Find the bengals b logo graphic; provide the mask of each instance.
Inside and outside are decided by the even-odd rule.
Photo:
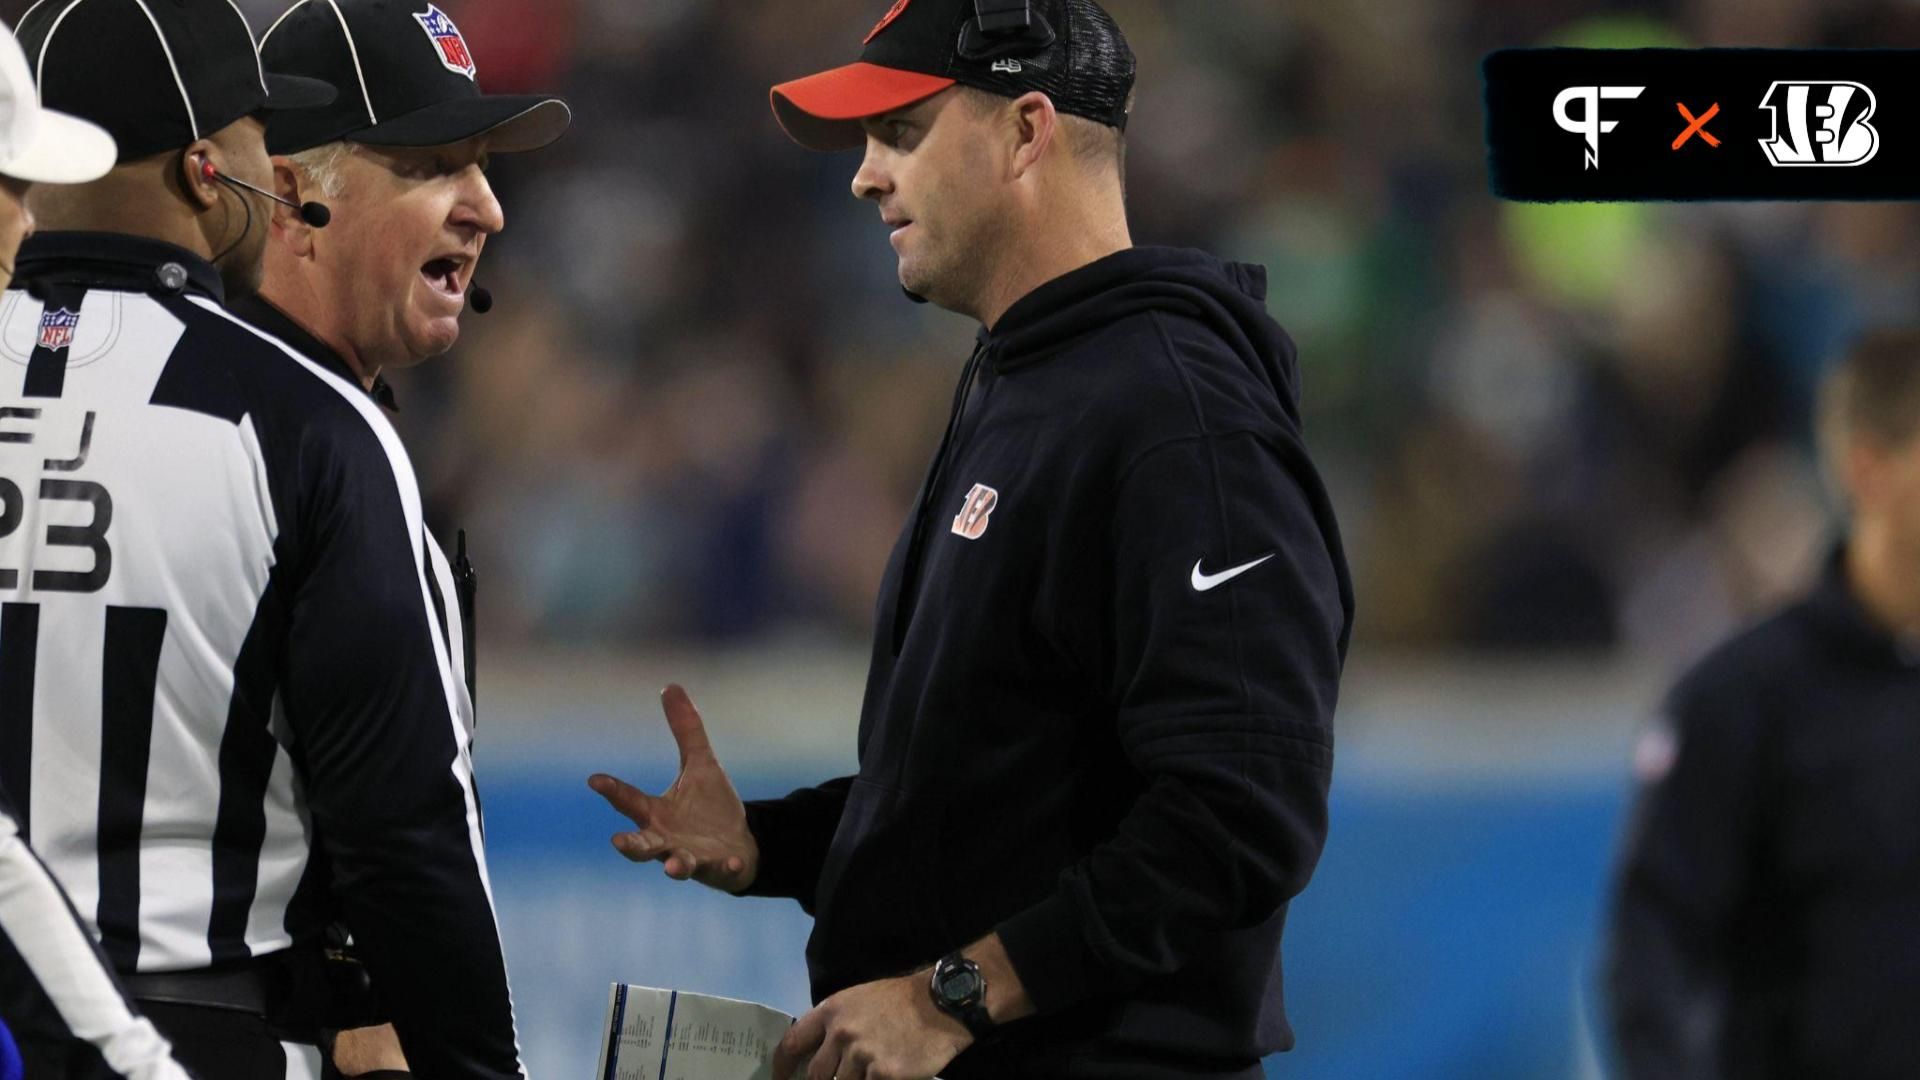
[[[1846,81],[1775,82],[1770,86],[1759,107],[1770,115],[1771,137],[1760,141],[1762,149],[1772,166],[1861,166],[1874,158],[1879,147],[1879,131],[1869,123],[1877,107],[1873,92],[1862,83]]]
[[[988,528],[989,518],[997,503],[1000,494],[993,488],[982,484],[975,484],[967,496],[962,509],[952,522],[951,530],[954,534],[970,540],[979,539]]]

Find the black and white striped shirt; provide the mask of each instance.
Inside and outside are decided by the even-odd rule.
[[[73,233],[36,236],[21,252],[18,287],[0,301],[0,751],[0,783],[14,794],[22,828],[123,973],[193,970],[313,944],[335,917],[351,928],[415,1069],[428,1075],[522,1076],[486,867],[471,761],[472,713],[451,569],[423,522],[416,476],[392,426],[336,357],[306,355],[226,312],[217,271],[180,248],[127,237]]]
[[[20,1038],[44,1040],[72,1047],[70,1056],[83,1055],[87,1074],[142,1080],[190,1080],[163,1037],[132,1005],[106,965],[106,961],[54,879],[21,838],[4,793],[0,791],[0,1016]]]

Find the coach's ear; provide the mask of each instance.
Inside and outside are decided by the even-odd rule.
[[[292,253],[301,258],[311,257],[314,245],[314,228],[306,222],[298,209],[312,194],[302,191],[303,173],[289,156],[275,155],[270,158],[273,170],[273,188],[276,194],[290,202],[292,206],[274,204],[272,211],[272,236],[275,241],[285,244]]]
[[[1026,175],[1046,158],[1059,132],[1059,118],[1052,99],[1040,91],[1031,91],[1014,100],[1010,110],[1012,123],[1007,130],[1010,140],[1012,177],[1017,179]]]
[[[178,164],[178,176],[185,198],[199,211],[211,210],[220,200],[220,183],[206,172],[207,163],[212,163],[214,168],[224,171],[218,147],[209,139],[200,139],[191,144],[183,151]]]

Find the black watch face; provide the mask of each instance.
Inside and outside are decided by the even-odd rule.
[[[942,972],[938,981],[938,991],[943,1001],[956,1006],[965,1004],[977,998],[982,988],[982,980],[977,971],[967,967],[952,967]]]

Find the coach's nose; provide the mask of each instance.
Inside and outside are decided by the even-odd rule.
[[[878,139],[868,136],[865,156],[852,181],[852,194],[856,199],[877,201],[894,189],[890,173],[885,168],[882,156],[885,146]]]

